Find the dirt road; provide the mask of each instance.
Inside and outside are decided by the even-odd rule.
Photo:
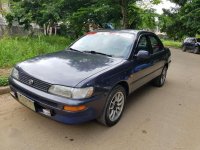
[[[43,117],[29,110],[12,99],[8,94],[0,96],[0,150],[62,150],[66,149],[81,150],[160,150],[200,150],[200,55],[184,53],[179,50],[172,50],[172,63],[169,70],[166,85],[162,88],[156,88],[148,85],[140,89],[130,96],[128,99],[127,107],[121,120],[116,126],[109,128],[100,125],[94,121],[80,125],[65,125]]]

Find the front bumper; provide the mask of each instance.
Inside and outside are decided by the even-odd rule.
[[[9,81],[11,90],[13,94],[11,95],[18,101],[17,92],[25,96],[34,102],[36,110],[36,112],[42,115],[57,121],[62,122],[68,124],[76,124],[86,122],[90,120],[92,120],[98,117],[101,113],[103,109],[105,102],[106,98],[105,94],[101,94],[97,96],[94,96],[90,98],[82,100],[74,100],[61,97],[44,92],[31,87],[22,83],[11,77],[10,76]],[[75,106],[84,105],[88,108],[84,110],[79,112],[70,112],[63,110],[63,105]],[[50,110],[52,115],[50,116],[45,115],[43,112],[44,108]]]

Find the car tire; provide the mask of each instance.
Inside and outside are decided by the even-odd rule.
[[[118,85],[119,86],[114,87],[110,93],[107,98],[107,102],[106,103],[103,111],[101,115],[97,120],[102,124],[109,127],[113,126],[117,123],[118,123],[123,113],[126,100],[126,92],[124,88],[122,86]]]
[[[161,75],[160,75],[153,80],[153,85],[157,87],[162,87],[165,83],[167,72],[168,69],[167,66],[165,66],[162,71]]]
[[[200,53],[199,52],[199,48],[197,47],[195,47],[194,52],[196,54]]]
[[[187,48],[186,50],[186,46],[183,46],[182,49],[183,52],[186,52]]]

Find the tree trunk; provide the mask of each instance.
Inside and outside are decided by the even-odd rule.
[[[122,23],[123,29],[127,29],[129,25],[128,24],[128,2],[127,1],[129,0],[120,0],[121,6],[120,4],[121,8],[122,18]]]
[[[45,23],[43,26],[44,31],[44,35],[47,35],[47,29]]]
[[[49,35],[50,30],[50,26],[48,22],[47,29],[47,35]]]
[[[51,37],[52,33],[52,27],[50,25],[49,30],[49,34]]]
[[[55,25],[55,33],[53,34],[57,35],[57,27]]]
[[[0,0],[0,11],[2,11],[2,1]]]

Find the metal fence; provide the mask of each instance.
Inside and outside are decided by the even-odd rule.
[[[6,25],[0,25],[0,37],[7,36],[14,36],[21,35],[19,36],[27,35],[31,35],[29,34],[35,35],[42,34],[42,29],[35,28],[31,30],[27,31],[28,30],[24,30],[24,28],[19,26],[15,26],[9,27]]]

